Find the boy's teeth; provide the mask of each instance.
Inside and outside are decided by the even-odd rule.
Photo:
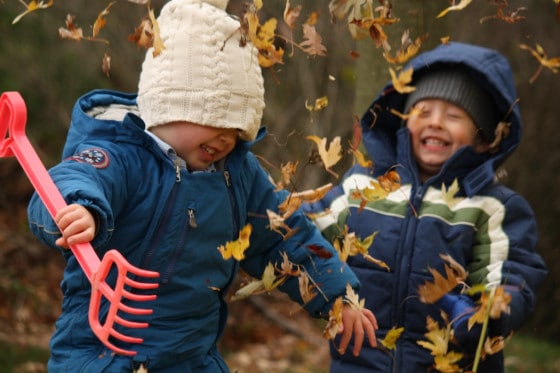
[[[213,149],[211,149],[205,146],[203,146],[203,148],[207,153],[211,154],[215,154],[215,150]]]
[[[441,141],[434,139],[426,139],[425,142],[426,144],[431,145],[442,145],[445,144]]]

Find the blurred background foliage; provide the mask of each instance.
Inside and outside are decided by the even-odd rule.
[[[514,24],[491,18],[481,23],[482,18],[496,14],[498,1],[488,0],[473,1],[467,8],[436,19],[437,14],[449,5],[448,0],[393,0],[393,15],[401,21],[384,29],[394,50],[399,48],[402,33],[409,29],[411,38],[424,37],[421,52],[441,43],[440,37],[449,36],[451,40],[478,44],[497,49],[509,58],[515,75],[525,128],[521,145],[499,173],[500,180],[527,198],[536,212],[540,236],[538,250],[548,263],[550,273],[539,293],[535,314],[522,332],[560,343],[560,319],[557,315],[560,304],[560,231],[557,227],[560,216],[560,194],[557,190],[560,166],[560,136],[556,135],[560,113],[560,75],[545,67],[533,83],[528,82],[539,66],[537,60],[518,45],[526,44],[534,48],[539,43],[551,58],[560,56],[560,25],[555,0],[509,0],[506,11],[518,11],[526,18]],[[117,0],[106,17],[108,23],[99,35],[111,43],[60,40],[58,27],[65,27],[66,14],[76,15],[75,23],[89,35],[96,16],[110,1],[55,0],[52,7],[31,13],[14,25],[11,21],[25,9],[19,0],[0,0],[0,91],[19,91],[28,105],[27,133],[47,166],[58,162],[75,99],[93,88],[106,88],[134,92],[145,51],[127,40],[146,13],[146,7],[123,0]],[[263,121],[270,135],[253,149],[275,177],[281,163],[300,161],[293,188],[298,190],[317,187],[327,182],[337,183],[336,178],[324,171],[311,157],[314,145],[303,137],[310,134],[329,138],[341,136],[345,145],[350,141],[355,116],[360,116],[389,79],[388,64],[371,39],[353,40],[344,21],[331,22],[327,1],[316,2],[300,0],[291,3],[303,6],[301,18],[305,19],[313,10],[319,13],[317,28],[328,51],[326,57],[309,57],[280,39],[286,50],[283,64],[264,70],[267,105]],[[32,191],[16,162],[3,159],[0,163],[0,246],[4,247],[0,260],[0,323],[11,323],[7,304],[19,286],[29,286],[28,271],[36,273],[34,281],[52,272],[52,268],[44,269],[53,253],[36,247],[26,227],[25,205]],[[281,20],[285,2],[265,0],[260,16],[262,22],[271,17],[279,19],[277,33],[301,42],[301,29],[290,30]],[[326,95],[330,103],[322,111],[310,112],[305,106]],[[14,265],[14,261],[24,255],[26,249],[32,253],[34,267]],[[232,14],[242,15],[243,0],[231,0],[228,8]],[[100,68],[104,53],[111,55],[111,69],[108,77]],[[334,169],[341,175],[352,160],[348,153]],[[157,15],[165,0],[152,0],[151,4]],[[34,310],[34,315],[48,315]]]

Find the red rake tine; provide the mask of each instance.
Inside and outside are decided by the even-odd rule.
[[[146,328],[148,323],[128,322],[117,315],[117,310],[137,315],[150,315],[153,310],[128,307],[122,303],[123,298],[135,301],[150,301],[155,299],[157,295],[138,295],[125,290],[125,286],[136,289],[148,290],[157,288],[159,284],[136,281],[126,276],[129,274],[140,277],[155,278],[159,277],[159,273],[145,270],[133,266],[116,250],[107,251],[101,262],[91,245],[89,243],[70,246],[72,251],[90,282],[92,286],[92,291],[89,312],[89,322],[95,335],[109,348],[118,353],[133,356],[136,352],[119,348],[108,341],[109,336],[128,343],[142,343],[143,339],[128,337],[116,331],[113,327],[115,323],[132,328]],[[0,97],[0,131],[3,135],[0,142],[0,157],[16,157],[53,219],[59,210],[67,205],[25,134],[25,129],[27,114],[25,102],[18,92],[4,92]],[[102,295],[110,302],[109,313],[103,325],[99,322],[99,310]],[[118,270],[117,281],[114,290],[106,281],[107,274],[114,264]]]

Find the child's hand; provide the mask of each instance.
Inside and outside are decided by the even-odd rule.
[[[338,351],[342,354],[345,353],[353,333],[354,337],[354,347],[352,352],[354,356],[358,356],[364,341],[365,334],[367,336],[371,347],[377,347],[375,332],[378,328],[377,321],[373,313],[367,309],[357,310],[348,305],[345,304],[342,313],[342,326],[338,334],[342,334]]]
[[[55,218],[55,221],[59,228],[63,236],[56,240],[56,245],[67,249],[72,245],[89,242],[93,240],[96,230],[95,219],[91,212],[81,205],[77,204],[71,204],[59,210]]]

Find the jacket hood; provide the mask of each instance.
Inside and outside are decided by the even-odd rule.
[[[469,74],[473,80],[489,93],[493,100],[501,121],[510,123],[509,135],[502,140],[497,151],[490,156],[480,165],[466,176],[463,182],[463,188],[467,195],[474,194],[493,180],[496,168],[504,162],[520,143],[522,131],[522,123],[520,111],[516,102],[517,96],[513,75],[508,60],[497,51],[482,47],[455,42],[440,45],[432,50],[418,55],[405,66],[404,70],[413,68],[413,86],[415,78],[433,69],[445,66],[461,65]],[[394,110],[403,114],[407,95],[396,91],[391,81],[380,92],[362,117],[361,122],[363,133],[363,142],[370,155],[376,155],[373,159],[376,164],[381,167],[391,167],[396,155],[397,132],[402,126],[402,119],[390,111]]]

